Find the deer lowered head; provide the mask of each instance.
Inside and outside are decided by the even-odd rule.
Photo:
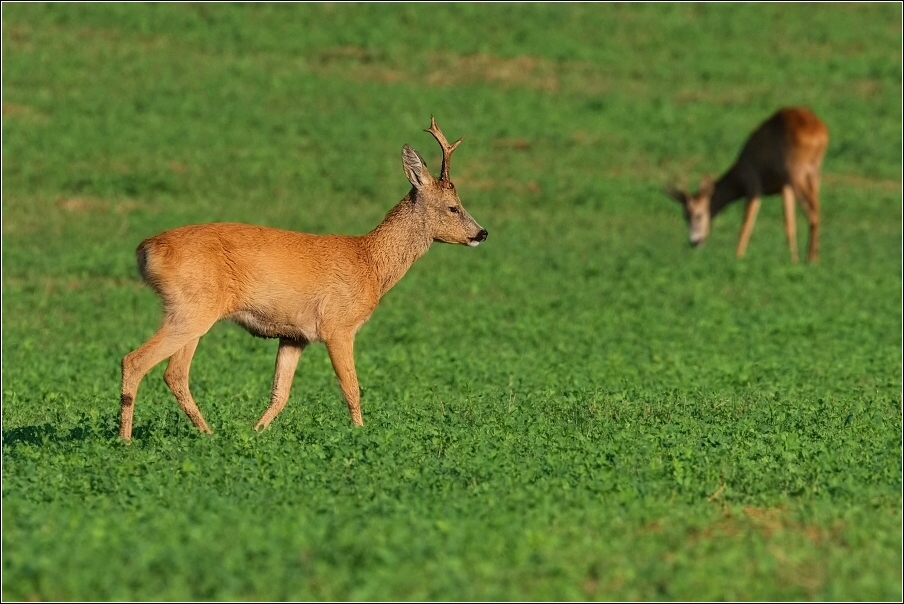
[[[716,186],[711,176],[704,176],[700,188],[696,194],[692,194],[683,188],[670,187],[666,190],[666,194],[683,206],[685,219],[689,229],[689,241],[692,246],[697,247],[704,244],[710,232],[711,216],[711,200]]]

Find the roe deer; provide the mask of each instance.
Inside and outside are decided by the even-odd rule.
[[[798,261],[794,204],[796,195],[804,210],[810,225],[807,261],[812,262],[818,260],[820,167],[828,142],[828,129],[809,108],[782,108],[764,122],[750,135],[734,164],[714,183],[711,178],[704,178],[699,192],[693,195],[673,187],[666,192],[683,206],[690,233],[690,243],[695,246],[702,244],[709,234],[711,220],[730,203],[744,197],[747,203],[736,251],[737,258],[743,257],[752,231],[762,196],[781,193],[783,199],[785,228],[793,263]]]
[[[476,246],[489,235],[464,209],[449,176],[450,156],[462,139],[450,145],[431,116],[430,132],[442,148],[442,167],[439,179],[432,177],[422,157],[406,144],[402,149],[402,165],[412,188],[373,231],[362,236],[317,235],[235,223],[219,223],[185,226],[167,231],[142,241],[136,251],[140,274],[162,299],[165,314],[161,328],[145,343],[122,360],[121,418],[120,438],[131,440],[135,397],[141,379],[155,364],[170,358],[163,378],[182,409],[201,432],[211,432],[189,390],[189,368],[199,340],[219,319],[231,319],[255,336],[280,339],[269,405],[254,429],[264,429],[284,408],[300,356],[307,344],[324,341],[354,425],[363,426],[353,354],[353,339],[383,297],[435,241]]]

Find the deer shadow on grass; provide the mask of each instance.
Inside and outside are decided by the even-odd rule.
[[[118,415],[116,418],[94,418],[84,417],[76,420],[75,425],[61,426],[47,422],[40,424],[22,426],[2,430],[2,446],[5,452],[21,445],[37,447],[51,445],[61,445],[93,442],[123,443],[119,433]],[[151,420],[134,428],[134,439],[138,441],[161,438],[165,439],[200,438],[206,436],[195,430],[191,424],[181,421],[181,417],[175,422],[171,416]]]
[[[30,425],[2,430],[2,445],[4,449],[21,445],[27,445],[38,446],[50,444],[76,443],[94,440],[110,440],[116,437],[118,433],[115,426],[107,425],[101,425],[95,420],[84,418],[73,426],[67,427],[62,427],[46,422],[42,424]]]

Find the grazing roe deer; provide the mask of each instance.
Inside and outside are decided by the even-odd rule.
[[[170,359],[163,378],[182,409],[201,432],[211,432],[189,390],[189,368],[199,340],[219,319],[231,319],[255,336],[279,339],[270,403],[254,429],[264,429],[284,408],[300,356],[307,344],[324,341],[354,425],[363,425],[352,345],[358,329],[368,320],[378,303],[435,241],[476,246],[487,238],[487,232],[464,209],[449,176],[450,156],[462,139],[450,145],[432,117],[429,131],[439,143],[443,156],[440,178],[432,177],[422,157],[406,144],[402,149],[402,165],[412,188],[373,231],[363,236],[317,235],[235,223],[217,223],[186,226],[169,230],[143,241],[137,248],[138,267],[144,279],[162,299],[165,313],[161,328],[145,343],[122,360],[121,418],[120,438],[131,440],[135,398],[140,381],[151,368],[166,358]]]
[[[762,196],[781,193],[784,205],[785,229],[793,263],[798,261],[794,204],[796,196],[804,210],[810,224],[808,261],[812,262],[818,260],[820,167],[828,142],[828,130],[818,117],[807,108],[782,108],[764,122],[751,134],[733,165],[715,182],[706,176],[698,193],[693,195],[673,187],[667,190],[668,195],[683,205],[689,227],[691,244],[697,246],[704,243],[709,233],[711,220],[729,204],[737,199],[745,198],[747,203],[736,252],[737,257],[743,257],[752,231]]]

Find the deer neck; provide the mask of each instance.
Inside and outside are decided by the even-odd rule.
[[[363,237],[371,259],[373,270],[379,286],[381,296],[390,290],[404,275],[417,260],[427,252],[433,240],[427,232],[426,221],[422,204],[416,204],[410,194],[388,212],[383,221],[372,231]]]
[[[715,216],[731,203],[741,198],[745,195],[745,190],[741,179],[736,172],[736,166],[734,166],[720,177],[716,183],[710,203],[710,213],[711,217]]]

